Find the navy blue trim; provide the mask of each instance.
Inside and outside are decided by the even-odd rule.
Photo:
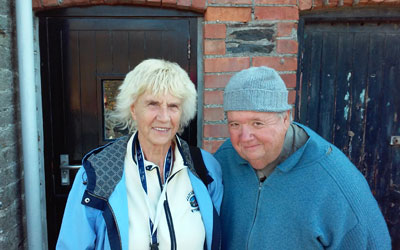
[[[99,197],[94,196],[86,190],[85,189],[81,202],[81,204],[100,210],[104,211],[107,206],[107,201],[103,199],[97,198]]]
[[[122,249],[122,245],[120,239],[117,226],[112,212],[110,207],[107,205],[104,210],[103,213],[103,217],[105,221],[107,229],[107,232],[111,250],[120,250]]]
[[[93,192],[95,188],[96,184],[96,177],[95,170],[90,162],[85,160],[83,164],[83,166],[85,170],[87,178],[87,186],[86,190]]]
[[[177,246],[176,241],[176,237],[174,229],[172,217],[168,202],[168,198],[165,199],[163,206],[164,204],[165,215],[166,213],[166,218],[170,234],[171,246],[171,250],[176,250]]]
[[[186,154],[184,154],[183,150],[179,142],[177,140],[177,144],[176,142],[179,151],[181,155],[184,162],[184,165],[188,166],[189,165],[188,161],[186,157]]]
[[[213,207],[213,232],[212,239],[211,250],[217,250],[221,249],[221,229],[220,218],[214,206]]]
[[[193,162],[194,168],[197,174],[202,181],[205,185],[207,188],[209,184],[215,180],[210,176],[207,168],[204,163],[204,161],[202,155],[201,149],[197,147],[191,146],[189,146],[190,154]]]

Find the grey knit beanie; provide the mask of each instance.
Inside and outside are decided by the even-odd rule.
[[[279,75],[274,69],[262,66],[264,67],[254,67],[243,70],[233,75],[224,90],[224,111],[247,111],[270,112],[281,112],[293,109],[288,103],[288,92],[285,84]]]

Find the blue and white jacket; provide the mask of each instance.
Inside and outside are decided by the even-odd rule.
[[[78,172],[69,195],[56,248],[61,250],[68,249],[74,250],[79,249],[128,249],[129,235],[128,205],[124,171],[124,159],[129,135],[111,143],[93,150],[83,158],[83,167]],[[199,178],[194,168],[187,143],[181,139],[177,138],[180,152],[188,169],[189,176],[199,207],[206,233],[206,245],[208,250],[220,249],[220,236],[219,213],[223,192],[222,179],[220,165],[210,153],[201,150],[203,160],[209,175],[213,180],[207,187]]]

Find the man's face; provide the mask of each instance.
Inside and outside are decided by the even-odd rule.
[[[288,110],[283,118],[276,113],[268,112],[240,111],[227,111],[228,127],[232,144],[239,155],[250,163],[254,169],[261,169],[276,159],[281,152],[285,137],[286,132],[290,124],[289,112]]]

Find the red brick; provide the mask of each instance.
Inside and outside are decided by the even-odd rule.
[[[192,0],[192,8],[194,9],[198,9],[204,11],[206,8],[206,0]]]
[[[162,0],[162,6],[176,6],[177,4],[177,0]],[[144,1],[146,0],[142,0]]]
[[[207,88],[224,88],[228,82],[232,75],[230,74],[226,75],[205,75],[204,78],[204,87]]]
[[[204,27],[204,38],[225,38],[226,36],[226,25],[224,24],[205,24]]]
[[[226,49],[224,40],[205,40],[204,43],[204,54],[207,55],[224,55],[225,53],[225,49]]]
[[[255,11],[254,15],[256,20],[298,20],[299,18],[299,11],[297,7],[281,7],[271,6],[267,6],[265,7],[255,7]]]
[[[278,37],[291,36],[293,32],[296,34],[297,34],[297,23],[289,22],[291,23],[278,23],[277,28],[277,35]]]
[[[257,57],[253,58],[253,66],[267,66],[273,68],[278,71],[296,71],[297,69],[297,58],[293,57]]]
[[[313,0],[299,0],[299,10],[301,11],[306,10],[310,10],[312,7]]]
[[[222,105],[223,103],[223,91],[204,91],[204,103],[205,105],[210,104],[217,104]]]
[[[220,146],[224,143],[224,140],[205,140],[204,139],[202,148],[207,151],[211,153],[215,153]]]
[[[296,86],[296,74],[284,74],[280,75],[282,79],[285,83],[287,88],[295,88]]]
[[[104,0],[89,0],[90,4],[103,4],[104,2]]]
[[[39,0],[32,0],[32,8],[34,9],[42,7],[41,6],[41,1]]]
[[[323,1],[321,0],[315,0],[313,5],[313,9],[319,9],[323,7]]]
[[[180,6],[184,6],[186,7],[191,6],[191,0],[177,0],[177,5]]]
[[[288,94],[288,103],[291,104],[295,104],[296,96],[296,91],[294,90],[290,90]]]
[[[352,6],[353,4],[353,0],[343,0],[343,6]]]
[[[64,6],[68,6],[75,5],[73,6],[80,5],[88,5],[90,4],[88,0],[63,0],[61,4],[59,5]]]
[[[209,121],[217,121],[224,120],[224,112],[223,108],[204,108],[203,113],[204,120]]]
[[[42,5],[47,7],[48,6],[57,6],[58,4],[58,0],[42,0]]]
[[[228,128],[226,124],[206,124],[205,126],[204,124],[203,136],[206,137],[215,137],[219,138],[224,137],[229,137],[229,135]]]
[[[146,0],[133,0],[133,4],[142,4],[146,3]]]
[[[161,6],[162,4],[162,0],[146,0],[146,5],[157,6]]]
[[[208,7],[205,14],[205,21],[230,21],[245,22],[249,22],[251,19],[251,8],[249,7]]]
[[[298,45],[297,41],[291,40],[283,39],[281,40],[277,40],[277,53],[282,54],[297,54],[298,50]]]
[[[204,61],[204,66],[205,72],[233,72],[248,68],[250,65],[250,58],[248,57],[236,57],[232,58],[206,58]]]
[[[211,4],[227,4],[231,5],[246,4],[252,4],[252,0],[209,0],[208,3]]]
[[[329,1],[328,5],[332,7],[337,7],[338,5],[338,0],[329,0]]]
[[[297,4],[297,0],[255,0],[255,3],[256,5],[261,4],[272,4],[289,5],[295,5]]]

